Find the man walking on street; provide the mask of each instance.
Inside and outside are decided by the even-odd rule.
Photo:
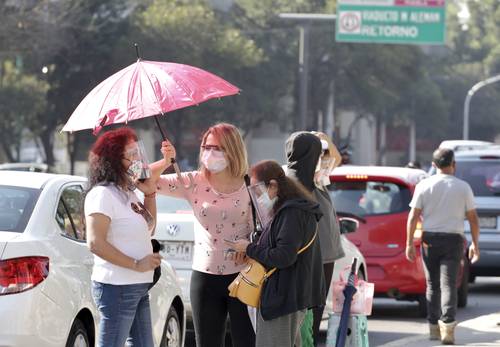
[[[423,180],[417,185],[410,205],[411,209],[407,223],[407,233],[406,256],[409,261],[415,261],[415,247],[413,241],[416,227],[421,215],[423,219],[422,254],[426,279],[426,294],[430,335],[431,340],[441,339],[442,344],[454,344],[454,330],[457,323],[455,317],[457,306],[457,291],[456,284],[463,252],[464,240],[464,216],[470,223],[472,239],[468,254],[469,258],[473,263],[479,259],[479,249],[478,245],[479,229],[478,217],[474,205],[474,196],[469,184],[455,177],[455,163],[453,150],[447,149],[437,149],[433,154],[433,165],[437,170],[437,174]]]

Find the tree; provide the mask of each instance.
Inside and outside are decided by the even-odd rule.
[[[15,68],[11,61],[5,61],[0,71],[0,134],[0,144],[6,155],[9,161],[14,162],[19,161],[22,136],[27,124],[32,136],[36,138],[38,135],[40,120],[39,116],[46,106],[46,95],[48,88],[48,84],[44,81],[32,75],[23,74]]]

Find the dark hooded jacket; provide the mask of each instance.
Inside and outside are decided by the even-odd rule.
[[[285,148],[287,159],[287,175],[295,178],[307,188],[311,193],[315,189],[314,178],[315,170],[322,151],[321,141],[317,136],[309,132],[302,131],[293,133],[286,141]]]
[[[319,223],[319,239],[321,248],[323,263],[331,263],[345,255],[341,245],[340,232],[334,207],[327,190],[323,190],[317,187],[314,181],[314,176],[316,167],[321,154],[321,140],[315,135],[309,132],[294,132],[288,139],[286,143],[286,153],[288,161],[287,175],[298,179],[308,190],[312,192],[320,206],[321,212],[324,214]]]
[[[248,256],[258,261],[268,269],[276,267],[278,270],[272,274],[264,284],[261,295],[260,310],[264,320],[270,320],[305,309],[323,305],[326,290],[322,264],[320,247],[317,235],[309,247],[300,255],[296,254],[301,248],[308,244],[316,232],[317,222],[321,216],[318,204],[304,199],[293,199],[286,201],[276,213],[273,219],[265,229],[261,235],[258,242],[249,244],[246,251]]]

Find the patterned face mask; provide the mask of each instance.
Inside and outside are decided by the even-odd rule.
[[[127,170],[127,173],[133,181],[139,179],[146,179],[150,177],[151,173],[145,150],[142,141],[136,141],[124,154],[124,159],[131,163]]]

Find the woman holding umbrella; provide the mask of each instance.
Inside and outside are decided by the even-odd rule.
[[[325,286],[323,274],[320,245],[317,238],[317,224],[322,214],[312,195],[298,182],[286,176],[280,165],[274,161],[263,161],[252,167],[250,192],[256,202],[255,207],[264,224],[262,233],[258,241],[251,243],[247,240],[238,240],[232,245],[236,250],[243,251],[249,256],[265,266],[267,270],[274,268],[278,270],[269,276],[263,286],[257,315],[256,336],[256,347],[293,347],[296,343],[300,345],[299,329],[307,309],[321,305],[324,300]]]
[[[227,314],[230,318],[232,343],[235,347],[255,347],[255,335],[246,305],[234,298],[229,297],[227,288],[242,269],[245,257],[245,252],[236,252],[233,247],[225,243],[224,239],[232,241],[249,238],[250,233],[254,230],[250,200],[243,178],[248,170],[247,155],[243,140],[237,128],[231,124],[221,123],[209,128],[203,136],[200,149],[200,168],[196,171],[182,174],[180,178],[176,174],[160,175],[170,164],[175,155],[175,149],[167,142],[163,142],[162,149],[164,159],[152,165],[153,178],[158,177],[158,193],[186,199],[190,204],[199,222],[204,228],[206,232],[194,235],[195,241],[190,293],[197,347],[215,347],[224,345],[225,330]],[[185,182],[191,182],[187,187]]]

